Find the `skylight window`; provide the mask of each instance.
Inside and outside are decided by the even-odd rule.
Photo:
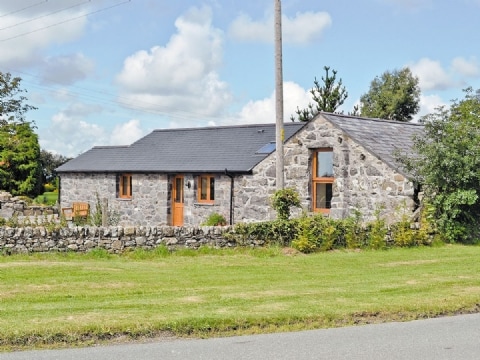
[[[257,149],[256,154],[269,154],[273,152],[276,148],[276,144],[275,142],[271,142],[263,146],[258,150]]]

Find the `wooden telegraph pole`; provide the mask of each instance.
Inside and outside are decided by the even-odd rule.
[[[275,73],[276,95],[276,154],[276,187],[278,191],[284,188],[284,154],[283,143],[284,137],[283,116],[283,75],[282,52],[282,30],[281,19],[282,15],[281,6],[281,0],[274,0],[275,6]]]

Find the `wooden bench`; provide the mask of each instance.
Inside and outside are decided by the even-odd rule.
[[[87,218],[89,214],[89,204],[86,202],[73,202],[72,207],[70,207],[62,208],[62,213],[66,220],[71,220],[74,218]]]

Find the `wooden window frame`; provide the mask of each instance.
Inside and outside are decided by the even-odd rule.
[[[319,153],[323,153],[328,152],[332,153],[332,159],[333,157],[333,148],[322,148],[313,150],[312,163],[312,211],[326,214],[330,214],[330,208],[320,208],[316,207],[317,188],[317,184],[333,184],[335,180],[335,176],[329,177],[316,177],[317,171],[317,166],[318,162],[317,159]],[[333,167],[332,170],[333,173]],[[331,203],[331,198],[330,201]]]
[[[118,180],[119,178],[118,197],[121,199],[131,199],[132,197],[132,174],[126,173],[122,174],[119,174]],[[124,188],[124,184],[126,181],[126,189]]]
[[[200,203],[206,203],[213,204],[215,200],[215,176],[213,175],[200,175],[198,176],[197,197],[197,201]],[[202,199],[202,179],[206,179],[207,181],[206,195],[206,199]],[[213,179],[213,194],[211,191],[211,182]]]

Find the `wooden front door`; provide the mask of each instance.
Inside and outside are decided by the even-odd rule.
[[[173,215],[172,226],[182,226],[184,222],[184,217],[183,213],[184,205],[184,176],[175,176],[173,183],[173,205],[172,207],[173,211]]]

